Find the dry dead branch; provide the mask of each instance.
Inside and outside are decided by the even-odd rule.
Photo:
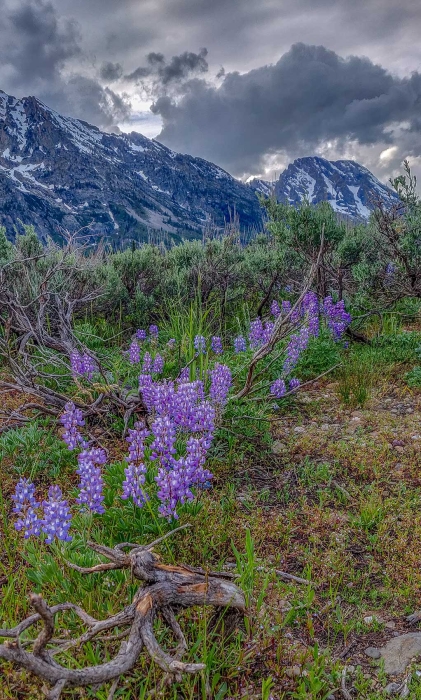
[[[32,594],[29,601],[36,612],[13,628],[0,630],[0,636],[9,640],[0,645],[0,658],[26,669],[51,685],[51,689],[45,691],[47,700],[59,700],[63,689],[96,686],[112,681],[109,697],[113,697],[119,678],[130,672],[135,666],[142,650],[146,651],[154,662],[172,679],[179,679],[183,673],[197,673],[205,668],[205,664],[182,662],[181,658],[187,649],[187,644],[175,614],[181,608],[207,605],[220,609],[244,611],[245,603],[242,591],[222,573],[210,572],[183,565],[164,565],[151,550],[160,539],[145,547],[125,542],[112,548],[88,542],[91,549],[109,560],[92,567],[80,567],[72,564],[71,568],[88,575],[113,569],[128,569],[142,583],[130,604],[117,614],[105,620],[97,621],[76,604],[65,603],[49,607],[41,595]],[[115,656],[101,664],[83,668],[68,668],[58,663],[55,657],[66,650],[79,647],[103,633],[118,629],[115,635],[98,639],[113,640],[124,638]],[[55,616],[63,611],[73,611],[89,629],[80,636],[70,639],[68,631],[63,638],[54,638]],[[176,650],[170,654],[161,647],[154,634],[154,620],[159,614],[175,637],[177,644]],[[41,621],[43,626],[37,637],[29,642],[19,640],[22,633]]]

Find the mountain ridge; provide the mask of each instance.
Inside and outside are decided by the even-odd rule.
[[[59,239],[63,231],[88,230],[92,239],[104,238],[121,243],[147,240],[150,231],[160,231],[173,240],[200,237],[208,226],[220,228],[235,214],[242,229],[260,229],[263,224],[263,213],[256,194],[275,195],[278,201],[296,205],[307,199],[312,205],[327,199],[338,214],[355,221],[365,221],[373,209],[375,196],[391,203],[398,196],[383,184],[366,168],[353,161],[331,161],[315,156],[297,159],[287,167],[275,184],[256,178],[244,184],[218,166],[200,158],[174,152],[166,146],[137,132],[126,134],[105,133],[84,121],[61,115],[33,96],[17,99],[0,90],[0,224],[5,226],[9,238],[13,239],[20,222],[33,225],[41,239]]]
[[[187,236],[197,237],[210,220],[221,228],[232,212],[236,210],[243,228],[261,225],[262,217],[259,204],[252,191],[221,168],[202,159],[176,153],[167,147],[136,132],[129,134],[108,134],[83,121],[63,116],[34,97],[16,99],[0,91],[0,220],[12,239],[17,219],[34,225],[41,238],[56,237],[59,229],[75,230],[88,226],[93,237],[106,236],[120,239],[144,238],[148,230],[163,230],[175,239]]]

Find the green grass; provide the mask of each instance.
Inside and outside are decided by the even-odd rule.
[[[389,323],[387,335],[367,347],[353,343],[347,351],[322,335],[312,345],[298,368],[303,380],[316,377],[339,359],[341,367],[314,386],[309,385],[306,401],[298,398],[282,403],[273,415],[271,401],[261,400],[229,403],[209,456],[209,467],[215,476],[213,489],[198,492],[196,500],[180,508],[180,524],[189,522],[192,526],[157,547],[163,561],[215,569],[226,567],[235,574],[247,600],[247,617],[227,636],[212,628],[210,609],[195,609],[180,613],[179,620],[189,644],[184,660],[206,663],[206,671],[197,677],[187,676],[162,692],[162,700],[203,699],[321,700],[339,688],[344,662],[337,657],[352,640],[358,643],[345,662],[355,668],[347,676],[347,685],[362,700],[380,699],[387,681],[369,660],[356,653],[391,636],[383,622],[364,623],[367,614],[393,620],[405,632],[404,616],[420,606],[421,578],[419,567],[421,532],[419,471],[421,456],[411,436],[421,428],[421,410],[404,418],[377,410],[385,394],[393,391],[400,400],[418,401],[418,384],[409,382],[407,373],[417,358],[420,336]],[[66,559],[81,566],[92,566],[100,560],[86,545],[89,539],[112,546],[124,540],[145,543],[168,531],[174,525],[157,517],[154,496],[143,510],[119,498],[127,446],[119,437],[106,440],[112,455],[105,472],[107,510],[105,516],[78,515],[74,522],[72,542],[47,546],[38,540],[23,541],[13,526],[10,495],[19,475],[34,479],[42,494],[52,479],[74,494],[76,458],[64,445],[54,422],[48,418],[5,433],[0,438],[2,485],[0,504],[1,555],[0,568],[2,626],[12,626],[29,613],[28,592],[41,591],[48,603],[75,601],[98,619],[115,613],[132,600],[137,586],[128,571],[116,571],[86,577],[66,567]],[[115,697],[121,700],[146,697],[157,688],[163,675],[144,653],[137,666],[122,683]],[[121,359],[119,344],[107,342],[111,328],[99,322],[96,327],[85,324],[78,329],[108,358],[112,374],[129,385],[137,376]],[[40,682],[6,664],[2,679],[2,697],[13,699],[19,691],[36,700],[42,697]],[[165,328],[163,342],[177,335],[181,342],[180,366],[192,355],[187,338],[209,327],[191,311],[188,320],[171,322]],[[60,662],[80,666],[99,663],[116,651],[115,643],[94,643],[59,657]],[[236,356],[227,348],[220,361],[229,361],[238,387],[244,380],[247,356]],[[70,634],[80,633],[83,627],[70,613],[57,618]],[[174,643],[159,620],[155,630],[160,643],[169,650]],[[283,580],[275,571],[286,571],[310,581],[307,585]],[[413,673],[410,683],[411,697],[421,698],[421,680]],[[109,687],[87,691],[86,697],[106,700]],[[403,453],[395,453],[389,444],[398,436],[406,443]],[[361,417],[352,433],[347,432],[354,407]],[[271,449],[273,437],[282,441],[284,450],[274,455]],[[77,700],[80,692],[68,690],[62,697]],[[294,431],[297,424],[306,428],[302,434]],[[152,486],[154,473],[150,470],[148,480]],[[421,668],[416,660],[411,669]]]

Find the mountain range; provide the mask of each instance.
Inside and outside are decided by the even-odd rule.
[[[378,197],[391,202],[396,195],[365,168],[352,161],[331,162],[317,157],[301,158],[290,164],[274,185],[258,178],[244,184],[218,166],[200,158],[177,153],[155,140],[146,138],[137,132],[126,134],[106,133],[83,121],[61,115],[34,97],[17,99],[0,91],[0,224],[6,227],[7,236],[12,239],[23,224],[33,224],[40,238],[61,240],[61,231],[86,229],[93,239],[104,237],[121,245],[133,240],[147,240],[150,232],[163,232],[174,241],[201,236],[207,226],[221,227],[236,215],[243,230],[260,229],[264,219],[256,192],[268,196],[274,193],[278,200],[296,205],[305,198],[314,204],[326,198],[338,213],[354,220],[367,219]]]

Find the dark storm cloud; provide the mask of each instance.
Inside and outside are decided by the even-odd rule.
[[[103,127],[108,127],[125,120],[130,116],[130,103],[121,96],[114,92],[108,87],[104,88],[95,80],[82,76],[72,76],[67,83],[67,88],[66,101],[68,105],[67,113],[71,109],[81,115],[85,121],[94,124],[102,123]]]
[[[198,73],[206,73],[208,70],[208,63],[206,59],[208,52],[206,48],[202,48],[198,53],[190,52],[186,51],[178,55],[173,56],[168,64],[163,54],[154,52],[149,53],[147,57],[147,65],[136,69],[131,73],[124,77],[128,80],[140,84],[147,78],[152,78],[155,85],[165,87],[173,83],[178,83],[186,79],[193,74]]]
[[[0,49],[1,64],[12,67],[15,80],[19,82],[28,82],[33,79],[53,79],[69,58],[77,55],[80,51],[79,41],[80,37],[78,25],[74,20],[68,19],[59,20],[52,4],[41,0],[33,0],[20,4],[2,18],[2,27]]]
[[[271,154],[281,150],[291,155],[312,152],[322,141],[336,139],[340,142],[355,139],[361,144],[370,144],[380,141],[394,144],[394,138],[387,128],[398,122],[408,122],[409,128],[418,134],[420,130],[419,116],[421,105],[421,75],[415,72],[409,78],[397,78],[368,59],[354,56],[345,59],[321,46],[311,46],[296,44],[274,65],[265,66],[241,75],[235,72],[227,74],[219,88],[201,80],[192,80],[185,87],[185,93],[178,102],[164,95],[157,99],[152,107],[153,113],[161,115],[164,124],[159,140],[175,149],[213,160],[237,174],[253,171]]]
[[[120,63],[114,63],[109,61],[105,61],[101,66],[100,71],[100,77],[106,82],[113,82],[119,79],[123,74],[123,68]]]
[[[49,105],[66,114],[84,119],[102,127],[109,127],[118,122],[127,118],[130,110],[128,100],[100,84],[95,78],[80,74],[78,63],[84,60],[81,44],[82,31],[75,19],[59,17],[54,5],[47,0],[28,0],[19,3],[9,2],[4,9],[0,26],[0,70],[1,88],[10,93],[18,96],[33,94],[40,98]],[[108,64],[108,74],[113,66],[115,75],[118,71],[118,64]]]

